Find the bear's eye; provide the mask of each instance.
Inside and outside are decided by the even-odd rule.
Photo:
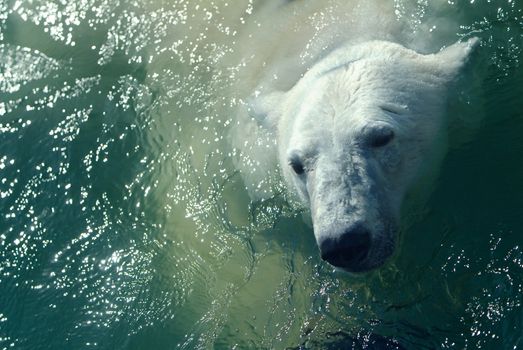
[[[391,142],[394,138],[394,132],[392,129],[383,127],[385,128],[380,128],[374,131],[370,136],[370,146],[376,148],[382,147],[385,146]]]
[[[303,163],[296,157],[294,157],[289,160],[289,164],[293,170],[297,175],[302,175],[305,171],[305,169]]]

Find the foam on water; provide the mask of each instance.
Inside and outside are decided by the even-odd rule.
[[[520,245],[523,140],[521,124],[523,9],[516,1],[467,2],[398,0],[393,2],[291,1],[140,1],[128,2],[97,0],[73,1],[39,0],[0,2],[0,348],[32,349],[87,348],[240,348],[327,347],[375,341],[377,335],[398,340],[405,348],[511,348],[521,346],[522,251]],[[353,277],[337,273],[319,259],[310,227],[303,222],[301,210],[287,195],[272,159],[274,139],[241,120],[241,101],[256,89],[286,88],[315,60],[342,40],[345,32],[353,33],[351,39],[387,38],[424,52],[433,52],[460,39],[478,35],[483,41],[477,55],[481,85],[476,97],[484,116],[481,127],[451,149],[428,203],[422,208],[406,205],[400,249],[387,267],[365,276]],[[450,136],[461,138],[460,129]]]

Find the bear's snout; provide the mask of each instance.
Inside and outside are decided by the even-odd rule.
[[[367,265],[365,262],[371,248],[371,232],[362,224],[358,223],[348,228],[341,234],[329,236],[323,239],[319,242],[319,246],[321,254],[321,258],[336,267],[342,268],[352,272],[361,272],[368,269]]]

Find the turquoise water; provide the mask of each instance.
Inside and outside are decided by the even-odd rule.
[[[250,33],[259,38],[269,31],[272,18],[289,6],[310,6],[308,1],[280,2],[257,27],[257,13],[267,11],[262,1],[206,1],[6,0],[0,3],[0,349],[122,349],[339,348],[396,342],[406,349],[523,349],[523,252],[522,243],[523,209],[523,4],[518,1],[449,1],[431,5],[426,1],[395,1],[390,11],[393,20],[406,24],[419,49],[447,45],[463,37],[478,36],[483,41],[470,70],[481,81],[466,112],[484,116],[466,136],[459,126],[451,125],[451,146],[426,203],[407,202],[404,209],[400,248],[385,267],[361,277],[337,273],[319,259],[311,228],[306,224],[308,215],[287,197],[276,170],[269,171],[259,185],[270,190],[263,200],[250,198],[237,164],[243,157],[230,139],[236,108],[234,88],[250,63],[237,63],[243,49],[238,43]],[[329,23],[328,11],[315,13],[314,24]],[[435,14],[450,22],[434,21]]]

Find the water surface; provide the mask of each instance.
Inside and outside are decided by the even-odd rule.
[[[471,87],[474,97],[465,113],[481,113],[484,119],[466,135],[459,125],[451,125],[451,147],[426,204],[418,207],[414,201],[404,207],[401,244],[394,258],[381,270],[359,277],[341,275],[319,259],[311,228],[305,223],[307,214],[288,197],[275,168],[264,169],[259,161],[269,156],[263,136],[241,140],[251,144],[255,152],[243,154],[234,131],[243,75],[259,56],[247,56],[239,43],[253,33],[252,46],[257,47],[272,24],[254,16],[265,10],[274,17],[288,6],[312,6],[309,2],[215,1],[4,0],[0,7],[0,349],[123,349],[338,348],[353,343],[396,341],[407,349],[511,349],[523,347],[523,253],[522,249],[523,203],[523,75],[521,68],[523,37],[523,6],[517,0],[436,2],[396,0],[390,14],[393,23],[400,23],[412,33],[408,41],[421,50],[447,45],[461,38],[477,36],[483,40],[470,74],[480,76],[480,87]],[[337,24],[335,11],[313,12],[309,19],[317,32]],[[246,167],[253,170],[254,178],[241,177]]]

